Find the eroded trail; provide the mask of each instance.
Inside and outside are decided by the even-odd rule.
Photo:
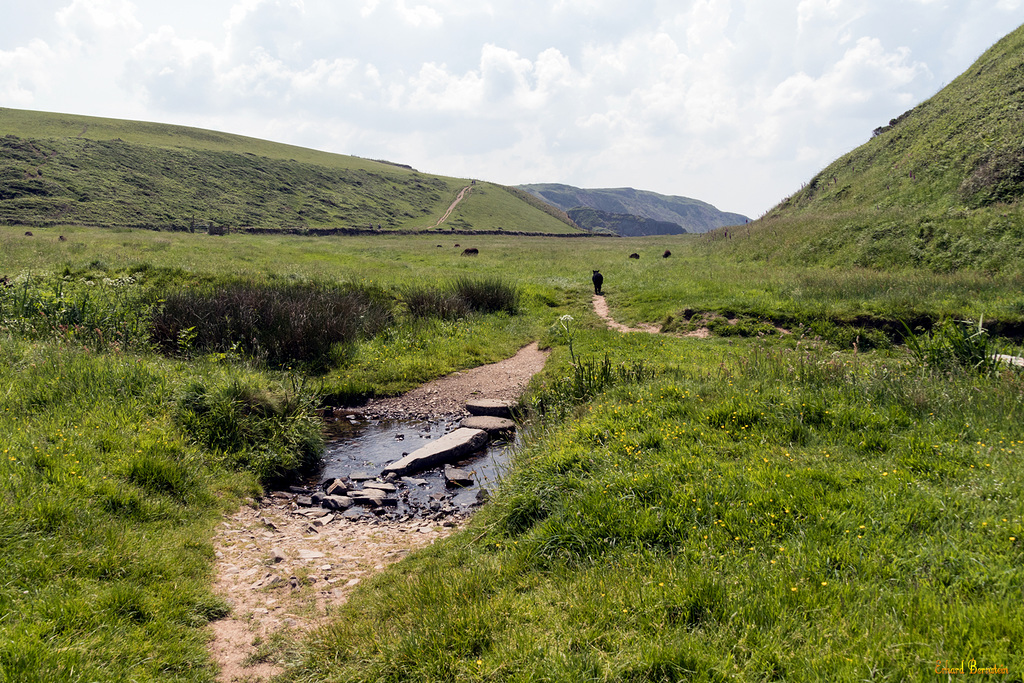
[[[436,228],[446,221],[456,207],[464,198],[468,194],[472,191],[472,186],[467,186],[462,188],[455,199],[443,215],[431,228]]]
[[[611,317],[607,303],[603,295],[599,295],[595,294],[592,300],[593,310],[606,324],[609,328],[621,332],[642,332],[656,334],[661,331],[657,326],[642,324],[637,328],[633,328],[619,323]]]
[[[231,615],[213,623],[212,655],[222,669],[217,679],[223,683],[265,683],[284,669],[274,642],[295,642],[308,631],[325,623],[359,583],[415,550],[453,533],[461,522],[458,516],[439,522],[415,519],[400,522],[380,520],[355,520],[335,515],[309,516],[310,508],[298,507],[294,495],[281,492],[265,496],[256,507],[246,506],[220,524],[214,539],[216,557],[214,589],[231,604]],[[533,343],[509,359],[438,379],[400,397],[375,401],[363,409],[390,416],[431,417],[462,414],[466,401],[473,398],[518,399],[532,376],[542,369],[548,354]]]

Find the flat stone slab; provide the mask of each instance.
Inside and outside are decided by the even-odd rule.
[[[466,409],[471,415],[478,416],[488,416],[506,418],[512,418],[511,408],[513,403],[495,399],[477,399],[466,402]]]
[[[483,430],[488,432],[492,437],[498,435],[506,435],[516,430],[516,423],[510,419],[506,418],[487,416],[471,416],[461,421],[460,426],[466,428]]]
[[[483,448],[489,443],[489,434],[483,430],[461,427],[431,442],[384,468],[385,473],[393,472],[399,477],[457,460]]]

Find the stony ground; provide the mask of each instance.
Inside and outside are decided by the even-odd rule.
[[[221,524],[214,539],[217,558],[215,590],[231,604],[231,615],[214,623],[211,650],[221,670],[218,680],[224,683],[264,683],[282,671],[283,644],[299,640],[303,634],[325,622],[361,581],[413,551],[452,533],[466,518],[450,517],[441,523],[412,519],[394,523],[381,519],[355,520],[333,515],[310,517],[307,509],[297,505],[293,494],[279,492],[268,495],[255,507],[244,507]],[[396,398],[373,401],[358,412],[381,417],[455,417],[465,414],[465,402],[475,398],[514,400],[522,394],[531,377],[542,369],[548,354],[533,343],[505,361],[450,375]]]

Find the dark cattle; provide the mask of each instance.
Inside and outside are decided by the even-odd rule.
[[[640,257],[638,253],[633,253],[629,255],[630,260],[631,259],[639,259]]]
[[[443,248],[443,245],[438,244],[437,247],[438,248]]]
[[[479,252],[477,248],[467,248],[462,252],[462,256],[476,256]]]
[[[664,253],[663,254],[663,258],[667,258],[671,256],[671,251],[666,249]]]
[[[594,290],[596,295],[602,295],[602,291],[603,277],[601,273],[597,270],[593,270],[592,281],[594,286]]]
[[[62,242],[67,241],[65,237],[62,235],[61,234],[58,238],[58,240]]]
[[[459,248],[460,246],[460,244],[456,243],[454,246],[455,248]]]
[[[28,231],[23,234],[26,236],[33,236],[33,233],[29,231]]]

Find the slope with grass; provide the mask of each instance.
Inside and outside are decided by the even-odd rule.
[[[333,154],[239,136],[178,126],[6,109],[0,108],[0,222],[21,225],[82,225],[186,230],[261,229],[293,229],[422,230],[432,227],[467,181],[420,173],[408,167]],[[505,201],[479,212],[479,220],[464,220],[465,229],[482,230],[506,229],[529,232],[567,232],[570,228],[553,216],[523,201]],[[486,184],[500,197],[499,186]]]
[[[870,141],[832,163],[763,218],[739,231],[717,231],[707,236],[709,248],[724,250],[751,259],[895,269],[918,268],[946,271],[966,268],[1020,273],[1024,259],[1024,215],[1020,200],[1024,192],[1024,152],[1021,147],[1021,131],[1024,125],[1024,30],[1021,26],[994,45],[963,74],[931,98],[877,129]]]

